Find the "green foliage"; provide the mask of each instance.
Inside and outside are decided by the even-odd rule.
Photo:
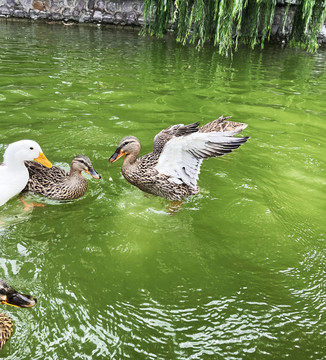
[[[315,51],[318,47],[317,37],[319,33],[326,16],[326,0],[306,0],[300,2],[297,7],[295,15],[293,21],[293,27],[290,39],[291,44],[305,48],[309,51]]]
[[[239,43],[244,43],[253,47],[259,44],[263,47],[265,41],[270,39],[271,32],[277,0],[144,0],[144,17],[145,21],[143,33],[148,32],[153,35],[162,36],[170,28],[175,31],[177,40],[183,44],[188,43],[194,44],[200,49],[206,42],[211,42],[218,47],[218,52],[225,55],[237,49]],[[310,51],[318,49],[317,37],[326,16],[326,0],[297,0],[294,14],[292,30],[290,37],[291,44],[303,47]],[[290,0],[286,0],[283,22],[283,34],[290,7]]]

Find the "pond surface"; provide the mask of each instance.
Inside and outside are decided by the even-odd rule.
[[[0,276],[18,290],[35,295],[39,301],[35,308],[23,309],[1,306],[0,310],[11,316],[15,323],[15,332],[0,354],[3,359],[267,359],[326,359],[325,187],[326,81],[326,52],[321,50],[313,55],[289,48],[267,47],[264,51],[241,48],[232,59],[220,57],[211,46],[200,52],[177,44],[171,38],[159,39],[139,37],[137,30],[120,30],[89,25],[62,25],[0,20],[0,159],[8,143],[25,138],[38,140],[49,161],[67,169],[73,157],[81,153],[89,156],[102,179],[89,181],[89,189],[82,199],[64,203],[29,195],[26,200],[46,203],[46,207],[25,211],[16,197],[0,208]],[[232,154],[203,162],[200,177],[201,194],[187,200],[173,217],[168,211],[168,200],[146,195],[123,179],[120,172],[121,160],[111,165],[108,161],[122,137],[133,134],[142,141],[142,155],[151,151],[153,138],[160,130],[176,123],[208,122],[222,115],[250,124],[243,134],[252,138]]]

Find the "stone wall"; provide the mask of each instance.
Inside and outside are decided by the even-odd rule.
[[[141,26],[143,23],[143,9],[141,0],[114,1],[106,0],[0,0],[0,16],[5,17],[27,18],[35,20],[38,19],[43,19],[59,21],[91,22],[121,25],[128,25]]]
[[[45,19],[49,21],[73,21],[82,23],[87,22],[92,22],[104,24],[140,26],[144,23],[143,14],[143,0],[0,0],[0,17],[26,18],[34,20],[39,19]],[[285,28],[285,32],[283,35],[283,16],[285,9],[284,0],[278,0],[278,6],[276,7],[274,20],[271,35],[273,40],[282,41],[291,30],[291,24],[296,0],[291,0],[291,7]],[[319,39],[321,42],[326,43],[326,27],[324,23]]]

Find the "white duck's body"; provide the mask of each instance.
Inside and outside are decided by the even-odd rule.
[[[19,193],[23,190],[27,183],[29,178],[29,174],[27,169],[24,165],[20,166],[17,163],[16,166],[12,166],[2,165],[0,167],[0,207],[4,204],[12,197]]]
[[[33,160],[39,162],[48,167],[52,166],[50,162],[46,158],[43,153],[39,144],[32,140],[23,140],[10,144],[7,148],[4,155],[4,162],[0,164],[0,206],[4,205],[10,198],[20,193],[25,187],[29,178],[29,174],[27,169],[25,166],[24,161],[29,160],[29,161]]]

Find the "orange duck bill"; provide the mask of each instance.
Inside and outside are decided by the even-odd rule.
[[[119,148],[117,148],[115,152],[109,159],[110,162],[112,163],[116,161],[120,158],[126,154]]]
[[[96,172],[94,168],[90,168],[87,170],[84,171],[95,179],[101,179],[101,175]]]
[[[38,157],[33,160],[45,166],[46,167],[50,168],[52,167],[52,163],[48,160],[44,154],[40,152]]]

